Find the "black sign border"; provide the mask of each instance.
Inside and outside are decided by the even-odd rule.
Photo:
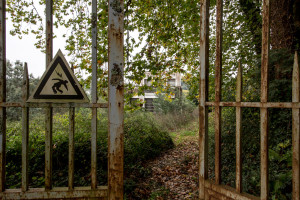
[[[35,99],[64,99],[68,100],[73,99],[80,100],[84,99],[84,97],[82,93],[76,83],[73,77],[70,73],[66,65],[60,56],[59,55],[50,67],[45,76],[41,82],[33,97]],[[58,64],[60,64],[65,74],[66,75],[77,94],[78,95],[42,95],[40,94],[42,90],[46,84],[50,77],[54,71]]]

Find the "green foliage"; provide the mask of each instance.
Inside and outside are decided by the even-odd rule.
[[[270,162],[269,166],[270,192],[272,199],[291,199],[291,152],[291,110],[287,109],[269,109],[269,156]],[[259,196],[260,180],[260,171],[258,167],[260,163],[260,118],[259,109],[255,108],[242,108],[242,140],[243,180],[243,191]],[[269,66],[270,74],[269,91],[269,101],[274,102],[278,101],[285,102],[291,101],[292,90],[291,88],[292,84],[291,81],[293,61],[293,55],[287,50],[271,50]],[[223,183],[234,186],[235,182],[235,141],[235,110],[230,108],[225,108],[222,112],[222,175]],[[258,61],[251,73],[247,74],[243,86],[244,93],[243,98],[247,101],[260,101],[259,97],[260,91],[260,61]],[[210,146],[211,157],[213,156],[214,148],[214,141]],[[213,172],[213,164],[214,160],[210,160],[210,168]],[[210,136],[213,141],[214,135]]]
[[[125,180],[124,188],[126,194],[131,195],[134,191],[135,188],[142,179],[150,175],[149,169],[145,168],[143,164],[146,160],[152,159],[158,156],[162,152],[175,146],[171,138],[165,128],[161,126],[157,119],[155,118],[154,114],[150,112],[137,111],[135,112],[126,114],[124,129],[125,137],[125,147],[124,151],[125,155],[125,173],[127,177]]]
[[[153,84],[160,85],[162,80],[168,80],[170,74],[176,72],[186,72],[184,80],[189,88],[188,99],[195,103],[198,103],[199,67],[199,41],[200,1],[164,0],[130,1],[125,2],[125,52],[126,62],[125,71],[128,82],[127,88],[129,91],[144,78],[146,71],[150,71],[153,76]],[[243,101],[259,101],[260,91],[260,62],[257,58],[260,52],[261,16],[261,1],[251,0],[237,0],[233,1],[225,0],[224,4],[223,39],[223,62],[222,101],[235,101],[235,76],[239,59],[243,67],[244,82],[243,87]],[[76,67],[91,72],[90,50],[91,40],[90,0],[54,0],[55,27],[61,26],[69,29],[69,35],[65,35],[67,44],[66,49],[72,57],[72,62]],[[291,112],[287,110],[270,109],[270,123],[270,191],[273,199],[281,199],[290,198],[290,160]],[[259,164],[260,140],[259,127],[260,121],[259,110],[254,108],[243,108],[242,141],[243,145],[243,190],[259,196]],[[7,10],[11,15],[14,27],[10,34],[21,36],[30,32],[36,35],[38,48],[45,49],[45,43],[42,17],[36,8],[36,4],[45,5],[45,0],[34,1],[26,0],[7,0]],[[271,50],[269,70],[270,78],[269,101],[291,101],[291,82],[292,56],[288,50]],[[235,136],[235,118],[234,111],[230,109],[224,109],[222,120],[222,127],[223,171],[226,176],[223,180],[224,184],[234,185],[234,175],[228,166],[233,166],[235,149],[233,143]],[[98,50],[99,80],[100,88],[107,88],[107,70],[105,66],[107,59],[107,19],[107,0],[98,0]],[[214,67],[216,45],[215,8],[215,0],[211,4],[210,16],[209,81],[209,100],[214,101]],[[157,109],[170,121],[164,121],[169,128],[177,126],[178,122],[184,122],[185,114],[177,118],[170,110],[177,110],[177,114],[181,112],[182,101],[164,102],[161,98]],[[141,138],[148,138],[148,126],[145,130],[141,128],[146,136]],[[212,141],[209,151],[211,158],[214,145]],[[84,84],[89,88],[91,78],[89,77]],[[210,138],[213,138],[212,129],[212,123],[209,128]],[[100,93],[105,96],[107,90],[103,89]],[[31,24],[31,28],[22,25],[22,23]],[[19,146],[17,134],[15,144]],[[133,32],[138,32],[139,36],[135,37]],[[133,127],[139,128],[138,123],[140,119],[136,119],[138,124]],[[134,141],[133,145],[138,145],[138,141]],[[140,49],[136,54],[133,49]],[[16,123],[13,128],[19,127]],[[130,100],[130,95],[125,97]],[[136,147],[131,147],[128,151]]]
[[[172,99],[165,95],[167,94],[157,94],[158,98],[154,99],[153,102],[153,103],[155,110],[156,113],[161,113],[165,114],[170,113],[181,113],[185,112],[189,113],[193,111],[194,110],[196,106],[190,101],[189,101],[181,91],[177,91],[175,94],[175,98],[173,99]]]
[[[159,155],[163,150],[168,149],[173,147],[173,143],[167,132],[164,128],[159,125],[152,113],[148,112],[143,112],[139,111],[134,113],[128,114],[125,120],[124,133],[125,131],[125,154],[126,155],[125,163],[135,163],[140,161],[144,161],[155,157]]]
[[[134,182],[135,180],[131,180],[131,173],[138,173],[145,174],[141,165],[145,161],[157,156],[162,152],[173,147],[173,143],[167,132],[162,129],[151,113],[138,112],[126,115],[124,128],[125,140],[125,167],[128,181]],[[85,186],[90,185],[90,171],[91,149],[90,140],[91,126],[90,122],[91,118],[91,114],[90,109],[80,109],[76,111],[75,124],[75,186]],[[67,170],[68,162],[68,113],[63,114],[56,114],[53,119],[53,178],[54,186],[67,186],[68,168]],[[29,180],[31,187],[43,187],[44,183],[44,158],[45,146],[44,123],[43,116],[36,115],[30,122],[29,153]],[[21,124],[17,121],[8,123],[7,132],[7,184],[9,188],[13,188],[20,187],[21,181]],[[99,185],[103,185],[107,184],[107,127],[108,123],[107,118],[107,113],[104,111],[98,114],[98,118],[97,157],[98,161],[97,170],[97,177]]]
[[[191,90],[190,98],[196,101],[198,92],[199,52],[200,46],[199,41],[200,29],[199,25],[200,17],[200,2],[196,0],[187,1],[179,0],[149,0],[145,1],[135,0],[124,0],[125,30],[124,34],[125,42],[125,74],[127,81],[126,89],[130,90],[142,81],[147,71],[151,72],[153,86],[164,87],[160,83],[169,79],[170,74],[176,72],[185,73],[185,79]],[[75,68],[79,68],[91,74],[91,19],[90,14],[91,0],[59,0],[54,2],[54,24],[56,28],[62,27],[66,29],[66,49]],[[224,75],[230,76],[234,74],[238,60],[242,59],[242,63],[250,68],[255,49],[253,42],[253,35],[248,25],[250,20],[248,16],[244,16],[243,10],[240,6],[240,1],[233,1],[225,0],[224,5],[224,43],[223,47],[224,63]],[[36,47],[45,50],[45,46],[43,12],[39,12],[40,8],[45,6],[45,0],[34,1],[28,0],[8,0],[7,5],[7,10],[14,24],[11,34],[21,36],[30,32],[36,35]],[[98,0],[98,25],[98,69],[100,94],[107,99],[107,68],[104,64],[108,62],[107,52],[108,4],[106,0]],[[210,59],[211,67],[214,68],[215,41],[215,0],[211,0],[210,33]],[[224,78],[224,86],[226,90],[230,89],[231,83],[228,78]],[[88,89],[90,86],[91,76],[82,82]],[[209,74],[213,75],[213,71]]]
[[[178,129],[187,124],[194,119],[195,119],[197,113],[194,112],[196,108],[196,107],[192,102],[185,98],[184,94],[178,95],[176,94],[177,97],[173,99],[165,98],[167,97],[163,94],[159,94],[157,99],[153,100],[154,109],[156,114],[156,118],[158,118],[162,125],[163,126],[167,128],[169,130],[174,130]]]
[[[244,81],[248,81],[250,73],[251,75],[256,64],[256,60],[259,55],[255,52],[256,45],[253,41],[254,37],[250,29],[249,24],[251,21],[248,17],[244,15],[242,8],[240,6],[240,1],[233,1],[225,0],[223,6],[223,28],[222,63],[222,101],[235,101],[235,86],[236,82],[233,77],[236,75],[239,61],[241,61],[243,69]],[[209,42],[209,92],[208,90],[209,97],[209,101],[214,101],[214,92],[215,80],[214,76],[215,72],[216,39],[216,8],[214,3],[210,9]],[[187,85],[189,89],[189,95],[186,97],[197,104],[199,97],[199,65],[198,61],[194,61],[191,69],[186,72],[183,80]]]
[[[9,61],[8,60],[6,64],[7,66],[6,82],[7,94],[7,101],[10,102],[21,102],[22,100],[22,91],[23,91],[22,87],[24,68],[23,63],[22,63],[18,60],[14,63],[14,67],[13,64]],[[10,120],[20,120],[21,116],[21,109],[17,108],[9,108],[7,114],[7,119]],[[32,92],[37,84],[39,79],[35,78],[34,78],[32,74],[30,74],[29,77],[29,86],[30,92]]]

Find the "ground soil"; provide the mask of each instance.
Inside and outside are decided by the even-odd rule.
[[[139,179],[138,184],[131,196],[127,199],[144,199],[163,200],[167,199],[174,200],[197,199],[198,195],[197,187],[198,183],[198,146],[196,138],[182,141],[173,148],[168,151],[164,153],[156,159],[144,164],[144,170],[148,172],[148,175],[143,178]]]

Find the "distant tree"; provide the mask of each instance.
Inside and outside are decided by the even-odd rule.
[[[18,60],[14,63],[9,62],[11,61],[7,61],[7,76],[6,74],[7,82],[7,101],[10,102],[21,102],[22,98],[22,85],[24,69],[24,64],[20,61]],[[9,108],[7,114],[8,121],[9,120],[20,120],[21,116],[21,109],[19,108]],[[31,73],[29,76],[30,88],[30,92],[32,92],[37,84],[39,79],[35,78]]]

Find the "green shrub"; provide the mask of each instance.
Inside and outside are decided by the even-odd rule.
[[[137,171],[144,173],[142,166],[143,161],[153,158],[161,153],[161,152],[173,147],[173,143],[167,132],[160,127],[151,113],[146,113],[138,112],[136,113],[126,114],[124,127],[125,141],[125,171],[129,181],[132,177],[132,173]],[[80,109],[76,111],[75,124],[75,178],[74,182],[75,186],[83,186],[90,185],[90,171],[91,149],[90,141],[91,125],[91,113],[90,109]],[[53,118],[53,182],[54,186],[67,186],[68,182],[68,113],[63,114],[56,114]],[[29,177],[30,187],[44,187],[45,138],[44,115],[37,116],[30,120],[29,155]],[[7,179],[6,183],[9,188],[21,188],[21,182],[21,123],[19,122],[8,122],[7,131]],[[107,127],[108,123],[106,111],[100,111],[98,115],[97,158],[97,178],[100,186],[107,184],[107,135],[108,131]]]
[[[157,99],[154,99],[153,103],[155,112],[155,116],[162,126],[164,127],[168,130],[176,130],[186,125],[197,117],[197,110],[195,105],[182,94],[180,97],[176,97],[175,99],[165,99],[165,97],[163,94],[159,94]]]
[[[165,114],[170,113],[180,113],[185,112],[189,113],[193,111],[195,109],[195,105],[184,96],[184,94],[178,95],[176,95],[177,97],[173,99],[165,98],[167,97],[163,94],[159,94],[157,98],[153,100],[153,103],[155,110],[156,113],[161,113]]]
[[[174,144],[172,140],[169,136],[167,131],[162,127],[159,124],[155,119],[153,113],[140,111],[128,115],[125,119],[124,134],[125,132],[125,163],[133,163],[148,160],[153,158],[159,155],[164,150],[172,148]]]

